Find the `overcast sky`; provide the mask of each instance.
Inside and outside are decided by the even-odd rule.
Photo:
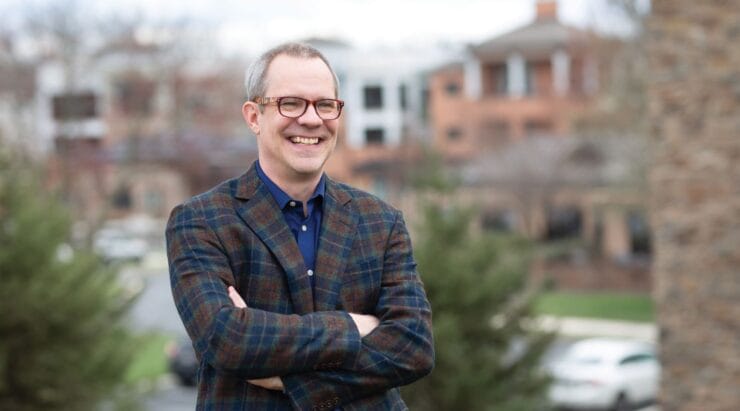
[[[359,47],[388,46],[392,47],[423,46],[440,43],[476,43],[530,22],[534,17],[536,0],[260,0],[110,0],[106,1],[76,0],[77,5],[102,17],[111,15],[130,16],[138,15],[151,21],[184,21],[207,32],[210,40],[226,53],[256,53],[280,42],[316,36],[341,39]],[[559,0],[559,15],[562,21],[578,27],[603,26],[608,19],[604,0]],[[5,17],[19,14],[18,10],[31,4],[37,7],[54,0],[0,0],[0,11]]]

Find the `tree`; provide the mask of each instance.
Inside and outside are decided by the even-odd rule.
[[[79,410],[94,409],[104,400],[112,404],[120,388],[136,346],[134,338],[121,324],[129,302],[116,280],[116,273],[91,253],[70,247],[70,224],[66,212],[53,197],[41,188],[38,178],[26,158],[12,158],[7,146],[0,146],[0,290],[0,409],[15,410]]]
[[[603,16],[605,22],[613,26],[627,27],[629,31],[618,37],[603,35],[593,39],[593,47],[597,59],[602,66],[600,85],[601,92],[590,106],[575,118],[575,130],[578,134],[588,136],[610,136],[638,138],[646,138],[649,130],[647,88],[647,73],[648,67],[645,30],[649,9],[649,2],[644,0],[608,0],[606,11]]]
[[[416,238],[415,253],[419,269],[432,307],[436,357],[435,369],[430,376],[404,389],[404,397],[413,409],[426,410],[462,409],[467,410],[537,410],[546,407],[544,393],[548,383],[547,378],[540,370],[540,358],[551,340],[551,335],[530,330],[532,294],[526,289],[526,274],[530,251],[528,241],[509,235],[495,235],[473,231],[473,211],[453,205],[443,206],[429,196]],[[437,181],[433,193],[447,192],[450,199],[455,193]]]

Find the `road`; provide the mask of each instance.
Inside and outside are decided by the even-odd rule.
[[[130,313],[130,319],[135,329],[147,331],[152,330],[175,336],[185,335],[185,331],[175,307],[170,287],[168,272],[164,269],[156,269],[137,273],[143,281],[144,287]]]
[[[126,277],[139,279],[142,287],[142,291],[130,312],[130,322],[132,327],[140,331],[155,331],[169,335],[174,338],[185,335],[185,330],[175,308],[171,292],[167,268],[160,262],[152,267],[145,269],[134,267],[126,267]],[[142,399],[144,409],[152,411],[178,411],[193,410],[196,402],[196,392],[194,388],[180,387],[171,375],[157,380],[155,392]]]

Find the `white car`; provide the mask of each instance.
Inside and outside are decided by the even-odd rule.
[[[93,249],[107,261],[139,261],[144,257],[148,250],[148,245],[143,239],[134,237],[122,231],[114,229],[104,228],[97,232],[94,238]]]
[[[566,352],[562,359],[549,367],[553,380],[549,392],[549,398],[552,404],[558,407],[576,409],[611,409],[620,411],[633,409],[637,404],[649,403],[656,399],[660,375],[660,366],[656,358],[654,345],[647,342],[600,338],[593,338],[575,342]]]

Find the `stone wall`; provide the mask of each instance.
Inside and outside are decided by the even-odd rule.
[[[656,254],[654,262],[655,296],[657,301],[663,371],[661,401],[663,410],[740,410],[740,0],[654,0],[648,30],[649,79],[651,130],[655,142],[653,167],[650,174],[652,219]]]

